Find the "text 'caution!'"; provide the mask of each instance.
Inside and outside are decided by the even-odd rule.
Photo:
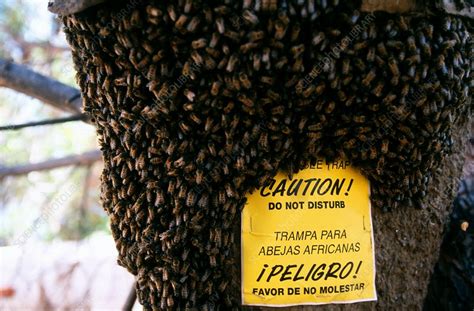
[[[328,304],[333,303],[351,303],[376,300],[374,251],[371,212],[369,196],[370,189],[368,180],[363,176],[346,161],[327,162],[321,160],[302,170],[291,179],[281,172],[268,184],[249,195],[242,214],[242,297],[244,305],[279,306]]]

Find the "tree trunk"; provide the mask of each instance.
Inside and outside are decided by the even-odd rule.
[[[102,201],[111,218],[112,230],[119,252],[119,263],[137,276],[138,298],[146,309],[241,308],[240,259],[240,213],[247,194],[261,186],[279,171],[292,172],[319,157],[331,159],[344,154],[371,180],[378,302],[293,308],[338,310],[421,309],[429,278],[437,256],[444,224],[462,169],[467,126],[472,116],[470,110],[471,78],[452,68],[471,64],[472,58],[468,43],[461,41],[462,19],[444,16],[432,17],[360,14],[350,2],[320,7],[327,17],[311,16],[311,7],[286,8],[278,12],[274,1],[227,3],[212,9],[193,1],[165,4],[151,0],[145,5],[128,3],[104,5],[64,19],[87,111],[98,127],[105,164],[102,180]],[[456,60],[446,53],[453,45],[466,62]],[[389,130],[381,131],[390,113],[397,116]],[[427,44],[438,35],[445,42]],[[421,208],[414,207],[421,198]],[[364,30],[357,22],[366,23]],[[428,184],[432,172],[435,178]]]

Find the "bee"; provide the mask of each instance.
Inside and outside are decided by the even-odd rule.
[[[238,57],[234,54],[232,54],[227,63],[226,71],[229,72],[230,72],[234,71],[235,65],[236,65],[238,61]]]
[[[268,171],[272,171],[274,169],[273,167],[268,160],[266,160],[266,159],[262,161],[262,165],[264,169],[264,170]]]
[[[273,11],[277,10],[278,1],[276,0],[261,0],[262,10],[267,11]]]
[[[394,101],[397,97],[398,96],[392,93],[390,93],[386,96],[385,96],[383,100],[382,99],[382,103],[385,105],[388,105]],[[405,96],[407,95],[403,95],[403,94],[402,92],[402,96]]]
[[[285,111],[285,107],[281,105],[273,108],[272,107],[271,114],[274,115],[283,115]]]
[[[339,129],[334,132],[334,136],[338,137],[340,136],[344,136],[348,134],[349,133],[349,129],[347,128],[342,128],[340,129]]]
[[[242,14],[242,18],[248,23],[252,25],[255,25],[259,23],[259,19],[254,13],[249,10],[244,10]]]
[[[281,20],[277,20],[275,23],[274,27],[275,29],[274,38],[277,40],[281,40],[285,37],[287,30],[287,24],[283,23]]]
[[[415,137],[409,127],[406,126],[402,124],[398,124],[397,126],[400,131],[404,134],[408,136],[410,139],[414,139]]]
[[[301,26],[298,24],[294,24],[291,29],[290,38],[290,42],[293,42],[297,40],[299,36],[301,30]]]
[[[207,41],[205,38],[200,38],[202,39],[199,39],[192,41],[191,45],[193,49],[200,49],[206,47],[208,42]]]
[[[206,208],[208,206],[209,198],[207,194],[203,194],[198,202],[198,206],[202,208]]]
[[[404,176],[402,180],[402,185],[406,187],[408,187],[410,182],[409,181],[409,176]]]
[[[181,121],[177,124],[179,124],[179,127],[184,134],[187,134],[191,132],[192,128],[187,124],[183,121]]]
[[[354,60],[354,64],[360,71],[364,72],[366,70],[366,66],[364,62],[359,58],[357,58]]]
[[[365,123],[366,119],[367,118],[363,115],[354,115],[353,118],[354,122],[359,123]]]
[[[372,160],[376,159],[377,157],[377,151],[375,147],[376,146],[372,146],[370,149],[369,159],[370,158]]]
[[[274,78],[269,76],[261,76],[259,80],[263,83],[269,85],[273,85],[274,83]]]
[[[266,91],[268,92],[266,93],[269,98],[273,101],[280,101],[281,99],[280,95],[276,92],[274,92],[274,91],[270,89]]]
[[[218,6],[214,8],[214,12],[220,15],[226,15],[230,13],[231,12],[229,7],[228,7],[224,5],[219,5],[221,6]]]
[[[215,255],[210,255],[209,258],[209,262],[211,267],[216,267],[217,265],[217,261]]]
[[[307,134],[309,138],[313,141],[316,141],[322,138],[323,135],[322,132],[310,132]]]
[[[229,283],[229,281],[227,280],[225,280],[220,283],[218,288],[220,292],[224,292],[226,288]],[[464,231],[466,231],[465,229]]]
[[[217,228],[216,228],[213,230],[214,234],[213,242],[215,242],[216,243],[218,247],[220,247],[222,243],[222,236],[221,229]]]
[[[382,68],[385,67],[386,62],[385,61],[385,60],[380,57],[377,54],[375,57],[375,61],[377,65],[377,66]]]
[[[192,190],[188,192],[186,198],[186,205],[189,207],[191,207],[195,205],[197,198],[196,199],[196,194]]]
[[[343,143],[344,148],[349,149],[353,149],[355,146],[357,142],[356,139],[353,138]]]
[[[258,145],[264,150],[268,150],[269,146],[268,138],[268,134],[264,132],[260,134],[260,137],[258,141]]]
[[[384,84],[380,82],[374,87],[376,88],[372,89],[372,92],[375,96],[380,97],[382,96],[382,93],[384,88]]]
[[[379,54],[383,57],[388,57],[388,53],[384,43],[382,42],[381,42],[377,44],[377,49]]]
[[[301,45],[294,46],[290,49],[291,53],[292,53],[294,58],[297,58],[304,52],[305,48],[304,44],[299,44]]]
[[[403,49],[405,45],[402,41],[394,40],[387,40],[386,43],[387,47],[398,50],[402,50]]]
[[[336,103],[334,101],[330,101],[326,107],[325,109],[325,113],[330,114],[333,112],[336,107]]]
[[[252,85],[251,82],[248,77],[247,74],[243,73],[240,73],[239,75],[239,79],[242,84],[243,87],[247,89],[250,89]]]
[[[135,169],[138,171],[142,170],[145,166],[145,158],[143,152],[138,158],[135,163]]]
[[[362,85],[366,86],[366,87],[370,86],[371,83],[376,76],[376,70],[374,69],[372,69],[364,78],[362,81]]]
[[[393,76],[391,80],[390,81],[393,86],[397,86],[399,84],[400,76]]]
[[[400,17],[399,15],[398,22],[397,20],[398,25],[402,31],[408,31],[409,27],[409,24],[407,20],[406,20],[407,18],[401,15]]]
[[[303,94],[302,92],[303,97],[307,98],[311,96],[313,92],[314,93],[316,89],[317,88],[313,85],[310,85],[310,86],[305,89],[304,88]],[[297,87],[297,91],[299,89],[301,89],[301,87]]]
[[[312,40],[312,44],[313,46],[317,46],[322,42],[325,40],[325,34],[322,32],[317,33],[315,36],[314,36]]]
[[[368,42],[366,41],[361,41],[363,42],[359,42],[355,44],[354,45],[354,50],[357,51],[364,49],[366,49],[368,46]]]
[[[305,69],[303,65],[303,59],[301,58],[297,58],[295,62],[293,63],[292,67],[292,71],[295,72],[304,72]]]
[[[185,15],[181,15],[176,21],[175,23],[175,27],[178,29],[182,29],[186,23],[188,19],[189,18]]]
[[[411,36],[407,38],[407,42],[409,51],[414,52],[416,52],[417,47],[416,46],[416,39],[412,36]]]
[[[214,143],[213,142],[209,142],[208,144],[208,148],[209,152],[212,156],[216,156],[217,154]]]
[[[222,17],[217,17],[219,18],[216,18],[215,22],[217,29],[220,34],[224,34],[225,30],[225,26],[224,21]]]
[[[225,204],[226,200],[226,198],[225,191],[223,190],[219,190],[217,198],[218,200],[218,204],[214,206],[218,206],[220,204]]]
[[[167,8],[168,16],[169,14],[170,19],[174,22],[176,21],[177,17],[175,9],[173,5],[169,5]]]
[[[187,284],[185,281],[187,277],[187,275],[180,280],[181,283],[185,283],[181,286],[181,296],[185,299],[187,299],[189,296],[189,292]],[[186,274],[185,272],[181,274]]]
[[[390,57],[388,61],[389,68],[393,76],[400,76],[400,74],[397,61],[392,57]]]
[[[191,54],[191,57],[195,63],[196,64],[199,66],[200,66],[204,63],[203,58],[198,52],[194,50]],[[191,72],[187,75],[191,75],[192,70],[189,67],[189,72]]]
[[[254,106],[254,102],[249,98],[243,94],[242,94],[237,97],[240,102],[246,106],[250,108]]]
[[[344,58],[342,61],[342,66],[341,71],[343,75],[348,75],[350,71],[350,60],[348,58]]]
[[[375,56],[376,56],[375,52],[375,48],[374,47],[370,47],[368,50],[367,54],[366,59],[368,62],[374,62],[375,60]]]
[[[240,36],[239,33],[238,33],[234,31],[227,30],[226,32],[225,30],[224,36],[230,39],[235,42],[238,42],[240,40]]]
[[[429,132],[425,135],[423,136],[427,137],[431,137],[430,136],[429,134],[433,134],[435,132],[434,128],[431,123],[425,123],[424,125],[426,129]]]
[[[211,88],[211,93],[213,96],[217,96],[219,93],[220,88],[222,84],[220,81],[217,80],[213,82]]]
[[[427,24],[424,30],[426,35],[429,39],[433,39],[434,26],[432,24],[428,24],[428,26]]]
[[[255,71],[259,71],[261,66],[261,55],[258,53],[254,53],[252,57],[253,63],[253,68]]]
[[[426,57],[430,58],[432,56],[432,52],[431,47],[429,44],[422,44],[421,47],[422,47],[422,51],[426,56]]]
[[[360,134],[368,133],[372,131],[372,128],[370,127],[358,127],[357,129],[357,133]]]

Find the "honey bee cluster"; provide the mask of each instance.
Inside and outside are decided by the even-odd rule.
[[[360,13],[356,1],[320,0],[295,0],[143,1],[110,3],[63,19],[65,31],[72,48],[78,79],[85,101],[85,109],[96,124],[105,163],[102,179],[102,202],[111,219],[112,230],[119,252],[119,263],[138,277],[138,296],[145,309],[192,309],[237,308],[240,302],[238,273],[239,263],[235,261],[239,236],[234,233],[247,192],[263,185],[281,169],[291,174],[318,158],[348,158],[371,179],[373,205],[385,209],[402,208],[422,202],[432,172],[451,148],[451,125],[469,112],[473,86],[473,47],[467,26],[460,18],[448,16],[408,16]]]

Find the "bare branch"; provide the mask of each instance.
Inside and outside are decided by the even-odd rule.
[[[125,311],[130,311],[132,310],[135,303],[137,297],[136,288],[137,285],[135,281],[131,288],[129,294],[127,298],[124,306],[122,310]]]
[[[82,105],[82,101],[79,90],[55,80],[35,72],[22,65],[17,64],[0,58],[0,86],[6,87],[36,98],[61,110],[80,114]]]
[[[0,126],[0,131],[11,130],[17,130],[29,127],[33,127],[47,125],[59,124],[68,122],[77,121],[84,121],[88,120],[86,114],[76,114],[78,115],[73,115],[68,117],[51,119],[38,121],[30,122],[19,124]]]
[[[65,16],[66,15],[77,13],[86,9],[90,7],[106,1],[107,0],[50,0],[48,3],[48,10],[53,13]]]
[[[94,150],[77,155],[73,155],[61,158],[53,159],[42,162],[10,167],[0,167],[0,179],[9,176],[15,176],[27,174],[31,172],[49,170],[62,167],[74,165],[89,165],[102,159],[101,154],[99,150]]]

